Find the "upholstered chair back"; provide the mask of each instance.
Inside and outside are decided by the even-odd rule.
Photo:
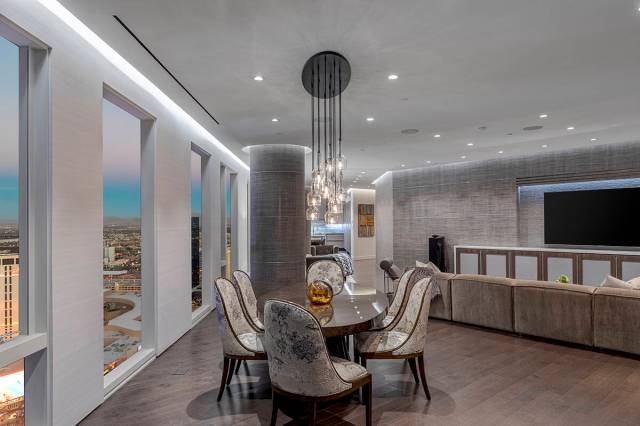
[[[391,304],[388,309],[387,314],[389,316],[396,316],[401,310],[402,305],[409,280],[414,269],[409,269],[403,273],[397,285]]]
[[[224,353],[229,355],[244,356],[250,356],[255,354],[242,344],[238,336],[245,334],[255,334],[255,330],[250,325],[242,309],[241,303],[236,289],[233,283],[224,278],[220,277],[215,282],[216,311]]]
[[[420,279],[413,287],[410,292],[406,307],[399,320],[393,328],[393,331],[405,333],[409,335],[407,339],[400,347],[393,351],[393,355],[403,355],[423,352],[426,341],[427,325],[429,312],[431,301],[431,287],[434,281],[431,277]]]
[[[252,283],[250,278],[246,272],[239,270],[233,271],[233,277],[237,285],[249,318],[258,329],[262,329],[262,324],[258,316],[257,300],[252,287]]]
[[[316,280],[322,280],[328,282],[332,287],[334,295],[340,294],[344,286],[344,277],[342,269],[338,263],[332,260],[320,260],[310,265],[307,272],[307,283],[310,283]]]
[[[351,384],[342,380],[336,371],[329,357],[320,325],[313,315],[300,306],[289,302],[271,299],[266,302],[264,310],[264,320],[265,332],[263,343],[268,356],[269,372],[272,384],[281,390],[294,394],[315,397],[319,397],[337,394],[351,388]]]

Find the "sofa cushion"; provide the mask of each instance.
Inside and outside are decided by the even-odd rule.
[[[631,353],[640,354],[640,334],[637,329],[640,322],[640,291],[615,288],[598,288],[594,295],[594,346]]]
[[[516,280],[514,288],[514,327],[516,332],[536,336],[587,345],[593,345],[593,332],[592,325],[593,317],[592,298],[595,288],[587,286],[534,281]]]
[[[454,277],[450,280],[451,286],[451,305],[452,319],[455,321],[509,331],[513,331],[513,304],[512,291],[514,284],[514,279],[477,275],[462,274]]]
[[[434,274],[435,283],[439,288],[441,293],[441,297],[437,297],[432,300],[430,310],[430,317],[448,320],[451,320],[451,279],[456,275],[449,273],[437,272],[439,273]]]

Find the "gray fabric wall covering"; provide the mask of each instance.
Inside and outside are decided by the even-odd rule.
[[[516,178],[536,176],[553,176],[563,174],[597,172],[604,170],[640,170],[640,142],[554,152],[531,156],[515,157],[485,161],[461,163],[398,171],[389,174],[393,179],[393,261],[403,267],[412,265],[415,260],[425,260],[428,255],[427,237],[433,233],[446,236],[449,271],[453,270],[453,246],[461,244],[519,246],[542,246],[543,227],[539,195],[519,204]],[[382,218],[386,192],[383,184],[377,186],[376,207],[377,221]]]

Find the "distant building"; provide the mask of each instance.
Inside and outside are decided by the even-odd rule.
[[[9,255],[0,255],[0,307],[4,305],[4,310],[0,314],[0,339],[3,341],[9,340],[19,334],[19,301],[18,297],[19,291],[19,257],[16,253]]]
[[[114,262],[115,260],[115,247],[103,247],[103,254],[104,262],[105,264]]]

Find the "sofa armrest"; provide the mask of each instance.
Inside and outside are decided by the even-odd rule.
[[[430,308],[429,315],[431,317],[448,320],[451,320],[451,280],[455,275],[450,273],[438,272],[434,276],[435,283],[440,287],[441,297],[438,297],[432,300]]]

